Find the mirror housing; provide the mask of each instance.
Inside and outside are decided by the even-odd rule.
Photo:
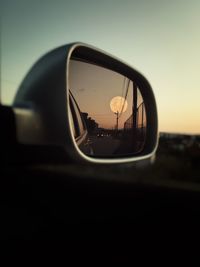
[[[126,64],[106,53],[88,45],[80,43],[72,43],[58,48],[44,55],[31,69],[23,81],[17,93],[13,104],[13,108],[16,119],[16,125],[17,139],[19,144],[30,145],[58,147],[65,151],[66,155],[66,159],[71,159],[78,162],[109,163],[123,163],[141,160],[150,159],[154,156],[157,147],[158,133],[158,124],[156,103],[154,95],[150,85],[144,76]],[[127,156],[120,158],[95,158],[89,157],[81,152],[76,143],[73,133],[70,114],[69,77],[69,64],[72,57],[79,60],[89,62],[121,74],[136,82],[140,90],[145,103],[147,124],[146,137],[144,148],[141,152],[134,156]]]

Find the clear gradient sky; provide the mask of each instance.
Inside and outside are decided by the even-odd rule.
[[[146,76],[153,88],[157,101],[159,116],[159,131],[200,133],[200,14],[200,0],[103,0],[99,1],[85,0],[0,0],[1,24],[1,76],[2,98],[5,103],[10,104],[23,77],[34,62],[44,53],[56,47],[70,42],[79,41],[91,44],[116,56],[142,72]]]

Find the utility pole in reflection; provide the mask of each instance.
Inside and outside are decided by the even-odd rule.
[[[118,126],[119,116],[119,112],[118,111],[114,113],[117,117],[116,118],[116,131],[118,131]]]

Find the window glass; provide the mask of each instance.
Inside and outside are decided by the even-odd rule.
[[[70,106],[69,112],[69,116],[72,128],[73,136],[76,138],[78,135],[76,131],[74,121],[71,110],[71,108]]]
[[[76,120],[77,124],[78,136],[82,135],[83,134],[85,129],[84,128],[83,122],[81,116],[79,109],[76,103],[73,98],[72,96],[71,99],[73,107],[74,114],[73,115],[75,116],[74,120]]]

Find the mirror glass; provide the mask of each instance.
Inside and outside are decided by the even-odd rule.
[[[145,105],[140,90],[135,82],[120,74],[111,70],[86,62],[71,59],[69,66],[69,77],[68,75],[70,98],[70,119],[72,126],[74,137],[79,148],[83,153],[93,157],[101,157],[105,158],[126,156],[132,154],[136,154],[142,151],[145,143],[146,133],[146,116]]]

